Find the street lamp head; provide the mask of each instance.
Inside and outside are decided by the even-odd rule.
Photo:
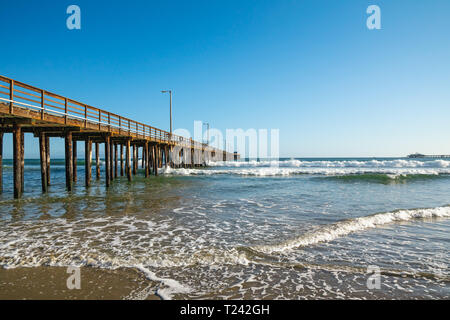
[[[170,94],[171,90],[162,90],[161,93],[165,93],[169,92]]]

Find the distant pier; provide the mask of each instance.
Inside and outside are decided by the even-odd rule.
[[[66,187],[69,192],[77,180],[77,142],[85,142],[85,185],[89,188],[92,178],[92,162],[93,144],[95,144],[95,177],[100,180],[100,160],[99,156],[100,144],[104,144],[105,180],[106,188],[119,176],[126,176],[130,182],[137,173],[140,148],[145,178],[151,174],[158,175],[158,168],[169,166],[175,168],[191,168],[205,166],[208,161],[228,161],[239,158],[239,154],[227,152],[187,138],[172,134],[168,132],[88,105],[0,75],[0,194],[2,190],[3,176],[2,172],[3,144],[4,133],[13,133],[13,172],[14,198],[20,198],[24,190],[24,133],[33,133],[39,142],[42,191],[47,192],[50,185],[50,137],[59,137],[65,140]]]
[[[411,158],[433,158],[437,159],[444,158],[450,158],[450,155],[424,155],[426,154],[414,153],[416,154],[411,154],[406,157]]]

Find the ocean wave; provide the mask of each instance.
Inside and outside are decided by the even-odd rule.
[[[336,175],[324,177],[326,179],[338,181],[343,182],[368,182],[384,184],[401,184],[414,181],[419,181],[432,180],[446,177],[450,177],[450,176],[441,174],[424,174],[426,173],[418,174],[392,174],[370,173],[364,174],[356,174],[340,175]]]
[[[419,176],[429,176],[450,175],[450,168],[421,168],[423,169],[410,168],[343,168],[324,167],[318,168],[313,167],[295,168],[273,167],[255,167],[253,168],[224,168],[218,169],[214,168],[206,169],[188,169],[184,168],[178,169],[169,168],[160,170],[162,174],[184,176],[194,176],[227,175],[250,176],[262,177],[279,176],[308,175],[336,176],[367,175],[382,174],[388,179],[396,179],[410,175]]]
[[[213,162],[209,162],[208,165],[214,167],[229,167],[233,168],[240,167],[286,167],[299,168],[303,167],[308,168],[450,168],[450,161],[438,159],[436,160],[415,160],[403,159],[381,160],[332,160],[306,160],[291,159],[287,160],[266,160],[258,161],[254,160],[248,161],[235,161]]]
[[[450,217],[450,206],[436,207],[437,208],[423,209],[399,210],[396,211],[376,214],[342,221],[321,227],[319,229],[290,240],[278,244],[257,246],[253,247],[254,250],[267,254],[287,251],[301,247],[305,247],[334,240],[347,235],[351,233],[363,231],[367,229],[373,228],[397,222],[410,221],[415,219],[438,218],[446,218]]]

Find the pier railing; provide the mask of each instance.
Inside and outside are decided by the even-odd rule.
[[[98,131],[113,130],[121,135],[127,135],[136,138],[148,139],[159,142],[188,147],[214,149],[203,143],[192,140],[193,139],[171,134],[168,132],[136,121],[89,105],[33,86],[0,75],[0,102],[9,103],[10,107],[9,114],[14,115],[14,108],[23,108],[35,111],[41,113],[41,119],[45,120],[46,115],[51,115],[60,117],[65,119],[66,124],[68,119],[74,119],[84,122],[86,128],[94,126],[98,126]]]

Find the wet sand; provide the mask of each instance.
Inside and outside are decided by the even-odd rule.
[[[55,299],[58,300],[66,300],[80,299],[84,300],[105,299],[113,300],[132,299],[140,299],[159,300],[160,298],[154,294],[154,284],[138,271],[131,269],[124,269],[110,270],[87,267],[81,267],[81,289],[68,289],[67,284],[67,280],[71,275],[65,267],[36,267],[34,268],[24,268],[6,269],[0,268],[0,300],[20,300],[24,299],[45,300]]]

